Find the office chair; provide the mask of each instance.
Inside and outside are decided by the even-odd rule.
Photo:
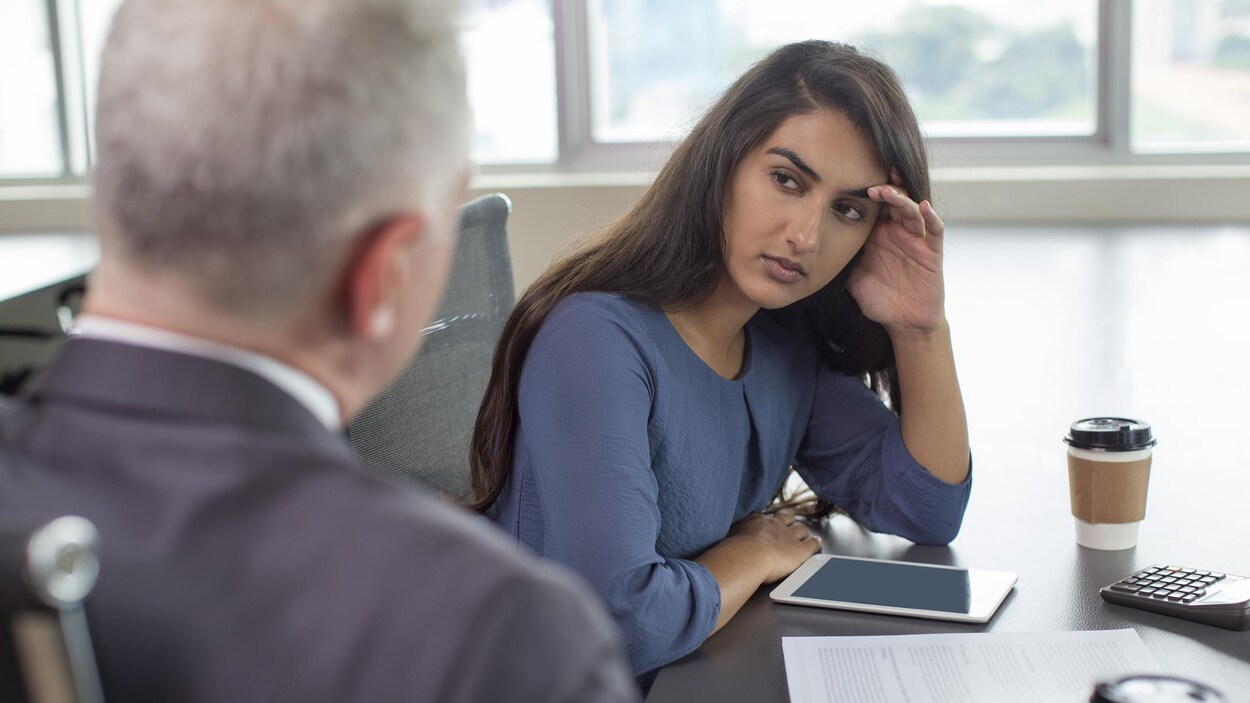
[[[349,441],[367,465],[390,477],[440,492],[455,500],[469,495],[469,444],[479,405],[489,376],[494,348],[504,322],[515,301],[506,226],[512,203],[503,194],[491,194],[475,199],[460,209],[459,242],[444,301],[435,321],[427,327],[422,348],[398,379],[370,402],[345,430]]]
[[[0,343],[9,342],[32,343],[46,349],[50,349],[62,342],[71,328],[85,292],[85,277],[80,276],[60,285],[60,290],[55,305],[55,315],[58,326],[57,330],[42,326],[12,325],[0,322]],[[3,396],[15,395],[25,380],[36,371],[36,366],[30,362],[8,369],[0,363],[0,406],[4,401]]]
[[[0,636],[0,700],[16,703],[103,703],[102,691],[82,602],[94,586],[99,567],[95,552],[97,533],[92,523],[81,517],[65,516],[42,524],[12,523],[0,524],[0,612],[6,629]]]

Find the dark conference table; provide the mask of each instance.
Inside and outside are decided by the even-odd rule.
[[[1064,446],[1056,439],[1052,455],[1043,460],[989,468],[975,473],[973,497],[961,533],[949,547],[918,546],[896,537],[868,533],[844,516],[833,517],[824,535],[827,553],[1007,570],[1020,574],[1017,585],[989,624],[979,625],[859,613],[771,603],[768,596],[772,586],[763,587],[722,631],[712,636],[699,650],[661,670],[647,698],[648,703],[689,703],[693,701],[789,701],[781,637],[800,636],[917,634],[953,632],[1028,632],[1133,628],[1165,673],[1198,679],[1222,690],[1230,701],[1250,701],[1250,631],[1230,631],[1102,602],[1097,589],[1150,564],[1167,562],[1250,576],[1250,516],[1244,503],[1250,492],[1250,465],[1240,462],[1190,464],[1178,456],[1156,454],[1146,520],[1142,523],[1137,548],[1123,551],[1095,551],[1076,546],[1068,504]]]
[[[765,586],[728,625],[697,651],[661,670],[648,697],[649,703],[713,701],[788,701],[781,640],[785,636],[883,635],[958,632],[1033,632],[1133,628],[1164,672],[1188,676],[1222,689],[1232,702],[1250,703],[1250,631],[1229,631],[1102,602],[1097,589],[1149,564],[1173,563],[1250,576],[1250,443],[1246,442],[1250,388],[1250,275],[1250,226],[1236,226],[1032,227],[961,227],[948,229],[946,269],[947,305],[972,438],[974,486],[961,532],[949,547],[921,547],[895,537],[865,533],[845,516],[832,519],[824,545],[830,553],[1015,571],[1020,578],[992,621],[975,625],[773,604]],[[1152,423],[1159,443],[1155,453],[1146,515],[1135,550],[1095,552],[1076,546],[1070,513],[1063,434],[1072,420],[1102,414],[1140,417]]]

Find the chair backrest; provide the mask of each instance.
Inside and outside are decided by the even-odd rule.
[[[427,328],[423,347],[400,376],[366,406],[345,431],[350,442],[367,465],[391,477],[441,492],[456,500],[469,494],[469,443],[479,405],[489,376],[492,356],[501,328],[515,301],[506,226],[511,204],[503,194],[491,194],[476,199],[461,207],[457,250],[444,301],[435,321]]]
[[[0,620],[4,624],[0,639],[0,700],[15,703],[103,703],[103,697],[93,649],[82,602],[94,586],[99,567],[95,552],[96,531],[92,523],[81,517],[65,516],[42,524],[0,523]]]

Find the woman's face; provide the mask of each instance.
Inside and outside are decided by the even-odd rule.
[[[720,284],[757,306],[769,309],[781,308],[813,294],[831,281],[862,247],[872,230],[882,205],[869,199],[866,188],[887,182],[887,175],[868,138],[840,113],[823,110],[789,117],[738,165],[730,184],[724,218],[726,275]]]

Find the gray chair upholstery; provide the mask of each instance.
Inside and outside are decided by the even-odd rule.
[[[387,476],[441,492],[455,500],[469,495],[469,444],[478,408],[489,376],[492,356],[501,328],[514,303],[513,279],[505,226],[511,206],[505,195],[493,194],[480,197],[461,207],[457,250],[444,301],[433,323],[428,327],[422,348],[402,374],[370,403],[347,427],[347,438],[365,463]]]
[[[82,602],[94,586],[98,569],[95,527],[82,517],[66,516],[41,524],[6,522],[0,525],[0,630],[0,700],[15,703],[100,703],[104,700]]]

